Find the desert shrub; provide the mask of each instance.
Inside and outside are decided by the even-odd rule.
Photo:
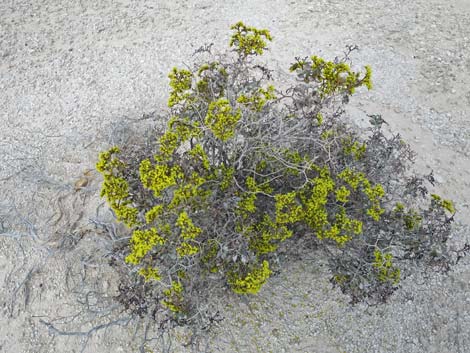
[[[360,135],[349,125],[342,109],[357,88],[372,89],[371,68],[366,65],[362,72],[352,71],[349,55],[355,48],[349,46],[343,58],[330,61],[317,57],[297,58],[290,68],[292,80],[276,88],[271,71],[258,60],[272,37],[268,31],[249,27],[240,22],[232,26],[231,52],[221,55],[212,54],[209,49],[201,50],[199,63],[183,69],[174,68],[170,73],[169,116],[166,129],[157,134],[151,148],[136,150],[135,146],[116,146],[100,154],[97,168],[104,177],[101,194],[113,209],[117,219],[129,228],[130,240],[122,242],[113,251],[113,264],[126,271],[118,299],[137,315],[163,314],[166,319],[182,324],[214,320],[214,316],[204,311],[214,288],[225,288],[242,295],[256,294],[273,273],[281,269],[277,257],[281,248],[291,254],[299,251],[299,246],[312,248],[325,258],[331,271],[331,281],[356,302],[366,300],[383,302],[394,292],[403,276],[420,269],[448,268],[450,261],[446,245],[454,209],[452,203],[435,195],[429,196],[425,185],[428,181],[409,172],[414,153],[398,135],[387,136],[382,130],[381,116],[371,115],[371,128]]]

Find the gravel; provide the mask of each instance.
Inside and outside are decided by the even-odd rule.
[[[0,229],[0,338],[0,352],[80,352],[82,340],[78,337],[54,337],[40,321],[76,313],[79,308],[71,291],[66,264],[89,256],[97,238],[84,237],[68,256],[48,250],[42,241],[64,233],[75,239],[100,209],[101,215],[106,215],[99,199],[99,177],[92,171],[99,151],[148,131],[151,120],[140,120],[144,114],[163,110],[168,93],[166,76],[172,67],[191,63],[190,55],[203,44],[213,42],[217,48],[225,48],[229,34],[229,26],[240,19],[251,25],[270,29],[275,39],[266,58],[274,69],[285,72],[295,56],[318,55],[331,59],[341,54],[347,44],[357,44],[360,49],[352,57],[356,68],[369,64],[373,67],[374,90],[357,92],[348,109],[350,118],[361,127],[367,127],[367,114],[382,114],[392,132],[401,134],[417,152],[416,169],[419,173],[435,172],[437,183],[435,192],[454,200],[458,211],[452,241],[456,246],[470,240],[470,4],[467,0],[420,0],[410,1],[361,0],[235,1],[121,1],[3,0],[0,4]],[[347,298],[329,285],[324,268],[316,261],[294,262],[266,285],[258,296],[242,300],[236,296],[225,298],[226,318],[209,338],[209,349],[218,352],[470,352],[470,264],[467,257],[447,276],[407,278],[389,304],[375,307],[350,306]],[[84,352],[136,352],[138,343],[130,326],[99,332],[89,340]],[[107,291],[113,291],[113,275],[89,269],[89,279]],[[185,331],[174,335],[173,352],[184,352]],[[86,187],[76,191],[75,182],[87,178]],[[87,328],[76,323],[75,330]]]

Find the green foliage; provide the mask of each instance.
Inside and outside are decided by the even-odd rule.
[[[131,253],[126,257],[126,262],[136,265],[140,263],[141,261],[151,249],[158,245],[162,245],[165,243],[165,239],[160,235],[158,233],[156,228],[151,228],[147,230],[135,230],[132,235],[131,243],[132,243],[131,249]]]
[[[172,71],[168,76],[170,79],[170,86],[172,89],[168,103],[169,107],[172,107],[190,97],[187,91],[191,88],[192,78],[192,73],[186,69],[179,70],[175,67]]]
[[[271,42],[272,38],[269,31],[265,29],[261,30],[254,27],[247,26],[241,22],[239,22],[230,27],[236,32],[232,36],[230,42],[230,47],[234,46],[236,51],[241,55],[245,57],[249,55],[261,55],[266,48],[266,44],[265,40],[270,40]]]
[[[234,25],[230,43],[236,53],[196,64],[193,69],[173,69],[170,75],[169,122],[157,139],[146,143],[155,147],[138,153],[122,152],[116,147],[100,154],[97,168],[103,175],[102,193],[119,219],[129,227],[130,243],[115,250],[123,259],[121,265],[132,270],[133,281],[146,283],[145,308],[153,306],[179,323],[192,323],[206,318],[200,308],[210,301],[210,289],[222,285],[238,294],[257,294],[275,270],[279,250],[294,247],[296,241],[304,240],[327,258],[332,274],[332,282],[350,295],[354,302],[367,299],[385,301],[397,287],[400,279],[406,275],[408,266],[429,266],[446,258],[435,256],[446,251],[444,247],[450,228],[446,212],[455,213],[451,202],[433,194],[428,209],[418,197],[418,191],[425,195],[422,179],[406,177],[412,153],[398,136],[387,138],[375,124],[365,137],[360,137],[340,114],[331,112],[330,105],[344,105],[357,87],[372,88],[370,67],[365,67],[365,74],[356,73],[350,68],[348,57],[332,62],[315,56],[302,60],[297,58],[290,68],[294,74],[285,93],[271,85],[269,70],[256,62],[256,56],[262,54],[271,37],[268,31],[246,26],[240,22]]]
[[[179,313],[184,312],[184,307],[183,300],[184,302],[183,293],[183,287],[180,281],[171,281],[171,287],[167,289],[163,290],[163,294],[165,295],[166,299],[162,300],[162,304],[170,310],[175,313]]]
[[[139,275],[143,276],[146,282],[152,280],[159,281],[161,280],[161,276],[159,274],[158,269],[150,267],[146,267],[139,269]]]
[[[374,261],[372,265],[376,270],[379,281],[384,282],[390,281],[394,284],[398,283],[400,279],[400,269],[393,266],[392,262],[393,256],[389,253],[383,253],[379,250],[377,248],[374,252],[374,257],[375,257]]]
[[[348,155],[351,155],[357,160],[363,157],[366,151],[366,147],[365,143],[360,144],[358,141],[351,141],[351,138],[347,138],[342,141],[343,145],[343,152]]]
[[[227,98],[221,98],[216,101],[210,103],[208,109],[205,121],[206,126],[211,130],[216,137],[223,141],[226,141],[233,136],[235,132],[235,128],[237,123],[241,117],[241,113],[239,109],[235,114],[232,114],[232,108]]]
[[[439,195],[433,194],[431,194],[433,204],[446,210],[451,213],[455,213],[456,212],[454,207],[452,201],[442,199]]]
[[[290,72],[296,72],[301,79],[307,83],[316,82],[320,96],[324,98],[336,93],[346,92],[350,94],[354,94],[356,87],[365,86],[368,90],[372,89],[372,83],[371,81],[372,71],[369,66],[365,66],[366,73],[360,79],[360,73],[353,72],[350,67],[346,62],[334,62],[325,60],[315,55],[310,57],[310,60],[306,59],[302,60],[298,59],[290,68]]]
[[[256,294],[267,280],[270,276],[272,272],[269,268],[269,263],[265,259],[262,263],[261,267],[252,269],[245,275],[242,277],[238,271],[230,272],[228,281],[232,289],[235,293],[242,294]]]
[[[267,89],[259,88],[253,95],[249,97],[243,94],[238,97],[237,102],[249,107],[255,111],[260,112],[263,108],[268,100],[272,100],[276,99],[276,95],[274,94],[275,88],[271,84]]]
[[[121,177],[122,170],[126,165],[113,155],[120,153],[120,149],[117,147],[113,147],[108,151],[100,153],[96,167],[99,172],[102,173],[104,180],[103,182],[100,196],[105,198],[115,213],[118,221],[124,222],[127,226],[131,227],[138,224],[137,220],[138,210],[130,206],[131,205],[129,190],[129,186],[126,180]]]

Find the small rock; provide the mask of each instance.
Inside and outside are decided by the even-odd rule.
[[[446,181],[445,180],[440,174],[434,174],[434,178],[437,183],[442,184]]]
[[[75,187],[75,191],[77,191],[87,186],[89,181],[88,178],[82,177],[76,181],[74,185]]]

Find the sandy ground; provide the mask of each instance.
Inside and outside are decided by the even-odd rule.
[[[94,256],[90,251],[98,238],[86,233],[100,203],[98,176],[92,171],[99,151],[145,132],[148,121],[139,120],[144,114],[164,109],[167,93],[167,74],[172,67],[191,61],[190,56],[201,44],[213,42],[219,49],[227,45],[230,24],[240,20],[257,27],[270,29],[274,39],[267,57],[273,68],[285,72],[295,56],[320,55],[330,59],[341,54],[347,44],[357,44],[361,50],[352,57],[357,67],[370,63],[374,74],[374,91],[357,93],[348,109],[349,115],[359,126],[367,126],[367,114],[382,114],[391,131],[402,134],[417,153],[416,169],[424,173],[433,170],[437,181],[436,192],[454,200],[458,211],[453,242],[462,243],[470,238],[470,34],[470,0],[367,0],[229,1],[38,0],[34,1],[4,0],[0,2],[0,233],[0,338],[0,352],[137,352],[138,341],[132,326],[111,328],[92,336],[83,350],[81,337],[53,335],[41,322],[72,315],[79,310],[67,268]],[[208,347],[216,352],[470,352],[470,262],[465,258],[448,277],[431,276],[426,282],[421,278],[408,278],[389,304],[379,307],[349,306],[346,298],[328,285],[322,266],[312,260],[294,264],[269,282],[258,297],[241,302],[234,298],[226,298],[227,318],[210,338]],[[46,238],[81,239],[66,256],[41,245]],[[102,292],[113,293],[112,276],[91,268],[86,270],[89,281],[98,283]],[[78,332],[88,327],[78,319],[70,322],[57,321]],[[173,352],[185,351],[179,343],[186,339],[182,333],[174,337]],[[84,178],[87,186],[77,191],[74,184]],[[101,206],[100,217],[109,216]]]

